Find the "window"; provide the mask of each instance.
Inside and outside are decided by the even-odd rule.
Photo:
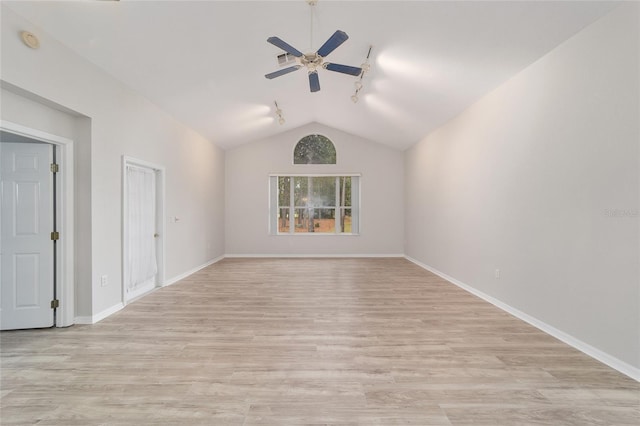
[[[316,134],[306,136],[299,141],[294,149],[294,164],[336,164],[336,150],[334,145],[327,137]]]
[[[359,176],[355,175],[338,176],[332,175],[291,175],[289,176],[270,176],[271,197],[270,212],[271,234],[359,234]]]

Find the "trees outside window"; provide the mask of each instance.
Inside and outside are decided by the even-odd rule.
[[[294,149],[294,164],[336,164],[337,158],[336,150],[331,140],[324,136],[316,134],[312,134],[304,137],[299,141]]]
[[[296,234],[309,233],[332,234],[358,234],[357,201],[359,190],[359,176],[295,175],[297,176],[272,176],[272,204],[271,213],[276,216],[271,221],[273,230],[278,234]]]
[[[297,174],[295,175],[275,175],[270,177],[270,232],[275,235],[290,234],[359,234],[359,175],[321,175]],[[337,156],[334,144],[326,136],[311,134],[299,140],[294,149],[293,164],[336,164]]]

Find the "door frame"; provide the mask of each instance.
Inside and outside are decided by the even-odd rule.
[[[126,277],[128,273],[126,258],[127,251],[126,242],[126,213],[128,205],[126,196],[127,180],[127,175],[126,170],[128,165],[137,166],[153,169],[155,173],[156,195],[156,228],[160,236],[156,240],[157,276],[155,288],[163,287],[165,279],[165,237],[166,233],[165,220],[165,167],[143,160],[123,155],[122,160],[122,213],[121,211],[122,229],[121,237],[122,245],[122,269],[122,275],[121,279],[122,285],[122,302],[125,306],[144,294],[128,300],[126,296]]]
[[[54,145],[58,151],[56,160],[60,168],[60,172],[56,179],[56,192],[57,196],[56,213],[58,219],[57,228],[60,235],[56,250],[56,296],[59,301],[59,306],[56,310],[56,327],[65,327],[73,325],[75,320],[74,239],[74,144],[73,140],[5,120],[0,120],[0,129],[6,132]]]

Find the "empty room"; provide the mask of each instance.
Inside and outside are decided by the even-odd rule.
[[[0,424],[5,425],[581,425],[638,425],[640,417],[640,1],[214,1],[142,0],[0,1],[0,278]]]

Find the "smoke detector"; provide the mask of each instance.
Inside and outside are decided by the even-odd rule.
[[[32,33],[28,31],[21,31],[20,36],[25,45],[32,49],[37,49],[40,47],[40,43],[37,37]]]

